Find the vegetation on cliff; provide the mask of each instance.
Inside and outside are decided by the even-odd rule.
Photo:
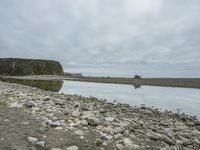
[[[63,69],[60,63],[56,61],[50,60],[31,59],[27,59],[11,58],[1,58],[0,61],[0,75],[18,76],[25,75],[62,75],[64,74]]]

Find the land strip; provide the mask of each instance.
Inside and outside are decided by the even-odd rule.
[[[142,85],[153,86],[175,87],[196,88],[200,88],[200,78],[144,78],[140,79],[128,78],[110,77],[86,77],[82,76],[78,77],[70,76],[66,76],[48,75],[38,75],[36,76],[4,76],[2,77],[7,79],[11,78],[16,79],[21,79],[40,80],[69,80],[73,81],[92,82],[103,83],[122,84],[130,84],[136,87],[136,88],[142,86]]]

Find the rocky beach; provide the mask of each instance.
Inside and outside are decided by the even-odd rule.
[[[18,84],[1,82],[0,80],[0,150],[96,150],[179,150],[200,150],[200,122],[196,117],[183,114],[178,114],[168,111],[162,112],[157,109],[154,109],[147,106],[129,106],[128,104],[114,103],[110,103],[103,99],[99,99],[92,97],[85,97],[77,95],[70,95],[54,92],[46,91],[33,87]]]

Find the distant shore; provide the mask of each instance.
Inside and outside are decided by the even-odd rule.
[[[88,77],[82,76],[78,77],[74,76],[66,76],[48,75],[36,75],[34,76],[2,76],[3,79],[18,79],[37,80],[68,80],[72,81],[91,82],[103,83],[122,84],[130,84],[134,86],[137,88],[143,85],[151,86],[155,86],[174,87],[195,88],[196,88],[200,89],[200,78],[148,78],[136,79],[132,78],[114,77]]]

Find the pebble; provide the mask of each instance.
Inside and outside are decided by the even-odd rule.
[[[81,121],[81,125],[85,126],[89,126],[88,125],[87,119],[86,121],[85,119]]]
[[[63,149],[57,148],[52,148],[49,150],[61,150]]]
[[[59,127],[61,125],[59,121],[53,121],[55,122],[51,122],[50,125],[50,126],[55,127]]]
[[[80,112],[77,110],[75,111],[73,111],[72,116],[73,117],[79,117],[80,116]]]
[[[122,150],[124,147],[122,144],[116,144],[117,149]]]
[[[55,130],[62,130],[64,128],[60,127],[55,127]]]
[[[128,138],[124,138],[123,141],[124,145],[132,145],[132,141]]]
[[[95,126],[99,125],[100,123],[101,122],[97,119],[99,118],[92,117],[88,117],[87,120],[90,125]]]
[[[40,147],[45,147],[45,141],[40,141],[35,144]]]
[[[71,147],[67,147],[66,150],[78,150],[78,146],[69,146]]]
[[[35,102],[33,101],[27,101],[25,104],[26,107],[33,107],[37,106]]]
[[[84,134],[84,132],[80,130],[78,130],[74,132],[76,135],[83,136]]]
[[[34,144],[35,143],[39,140],[38,139],[34,137],[28,137],[27,139],[32,143]]]

